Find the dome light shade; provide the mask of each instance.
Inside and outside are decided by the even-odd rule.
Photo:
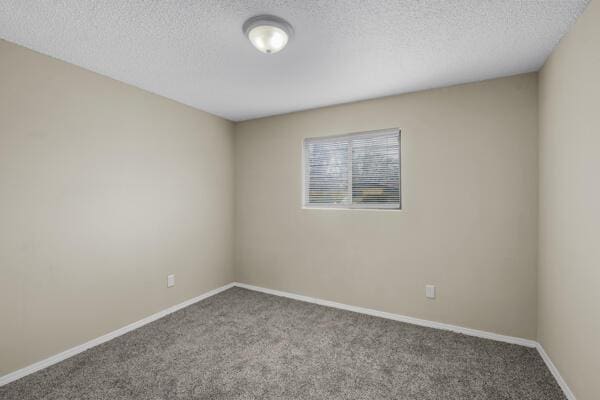
[[[284,48],[290,39],[293,33],[291,25],[284,20],[278,17],[266,15],[262,15],[253,17],[246,21],[243,27],[244,33],[248,38],[255,48],[263,53],[272,54],[279,52]]]

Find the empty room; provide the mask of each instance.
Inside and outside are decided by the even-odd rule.
[[[600,0],[178,0],[0,0],[0,400],[332,399],[379,400],[600,400]]]

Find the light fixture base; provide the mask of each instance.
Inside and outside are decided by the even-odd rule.
[[[259,51],[268,54],[273,54],[282,50],[293,37],[294,31],[291,25],[282,18],[271,15],[258,15],[248,19],[243,25],[243,33]]]

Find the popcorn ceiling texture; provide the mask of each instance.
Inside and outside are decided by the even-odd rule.
[[[32,49],[232,120],[242,120],[334,104],[505,76],[538,70],[555,46],[587,4],[587,0],[540,1],[472,0],[435,1],[381,0],[308,1],[280,0],[236,1],[228,0],[145,1],[141,0],[74,1],[0,0],[0,37]],[[249,17],[265,13],[275,14],[289,20],[297,33],[286,50],[268,57],[254,49],[242,33],[242,24]]]

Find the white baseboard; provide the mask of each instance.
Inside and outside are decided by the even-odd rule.
[[[563,391],[568,400],[576,400],[576,397],[560,374],[558,370],[540,343],[537,343],[536,347],[540,355],[544,361],[550,371]]]
[[[473,336],[529,347],[536,348],[552,374],[563,391],[568,400],[576,400],[574,395],[541,345],[537,342],[532,340],[504,335],[427,320],[360,307],[330,301],[241,283],[233,282],[166,309],[133,323],[104,335],[18,370],[0,377],[0,386],[4,385],[64,360],[91,348],[136,329],[165,316],[235,286],[251,290],[321,305],[393,320],[432,328],[446,330]]]
[[[18,370],[0,377],[0,386],[4,385],[64,360],[91,348],[115,338],[145,325],[181,309],[233,287],[233,283],[228,284],[173,306],[133,323],[74,347]]]
[[[334,302],[282,291],[264,288],[236,282],[234,286],[265,293],[297,300],[374,316],[417,325],[438,329],[447,330],[468,335],[524,346],[537,349],[540,355],[550,371],[563,391],[568,400],[576,400],[574,395],[560,374],[558,370],[544,350],[540,343],[532,340],[504,335],[458,326],[396,314]]]
[[[396,314],[355,306],[348,305],[331,301],[280,291],[245,284],[236,282],[234,286],[265,293],[297,300],[345,310],[393,320],[421,326],[451,331],[468,335],[534,348],[537,347],[537,342],[532,340],[489,332],[453,325]]]

